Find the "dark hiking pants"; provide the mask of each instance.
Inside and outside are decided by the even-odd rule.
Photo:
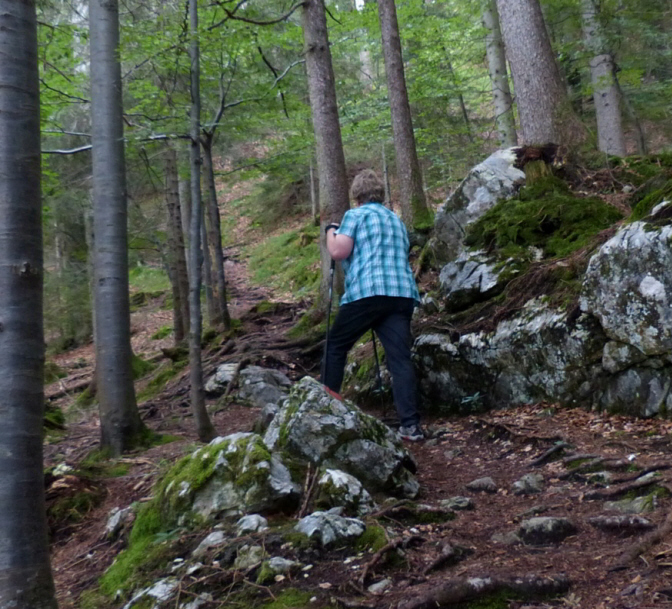
[[[393,394],[395,405],[402,426],[411,426],[419,423],[417,404],[415,373],[411,359],[411,348],[412,340],[410,326],[415,301],[410,298],[375,296],[348,303],[340,307],[329,335],[326,357],[326,369],[323,361],[322,383],[332,390],[338,393],[341,387],[348,352],[359,338],[369,329],[373,329],[379,338],[385,350],[388,368],[392,376]]]

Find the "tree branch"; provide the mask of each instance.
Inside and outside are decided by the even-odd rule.
[[[275,24],[285,20],[291,16],[296,10],[304,5],[305,1],[298,2],[285,14],[275,19],[267,21],[260,21],[235,15],[235,12],[246,2],[242,1],[231,11],[223,7],[222,7],[229,19],[237,20],[256,25],[260,25],[262,26]]]

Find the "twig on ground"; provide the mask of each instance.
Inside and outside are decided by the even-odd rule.
[[[407,537],[399,537],[391,541],[374,554],[372,558],[363,568],[360,576],[358,580],[359,586],[364,586],[370,570],[377,565],[380,561],[387,553],[396,549],[401,546],[405,548],[415,542],[422,542],[426,540],[423,537],[415,535]]]
[[[560,442],[555,445],[543,453],[529,464],[532,466],[537,466],[541,465],[545,463],[552,457],[557,453],[571,447],[568,443],[564,442]]]

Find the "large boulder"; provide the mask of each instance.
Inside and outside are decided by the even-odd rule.
[[[430,245],[437,263],[440,267],[457,258],[464,248],[463,241],[467,226],[475,221],[496,204],[498,200],[512,196],[525,181],[525,173],[514,166],[517,160],[516,147],[496,152],[472,169],[468,175],[438,211],[435,219],[434,236]]]
[[[269,449],[318,465],[342,470],[358,478],[371,491],[384,491],[408,497],[416,496],[419,488],[417,481],[411,472],[416,467],[413,459],[403,446],[400,436],[384,424],[347,401],[341,401],[332,395],[315,379],[304,377],[293,387],[287,400],[268,428],[264,440]]]
[[[253,512],[269,513],[292,509],[297,506],[302,490],[301,485],[293,481],[290,472],[279,454],[272,454],[258,434],[238,433],[229,436],[216,438],[207,446],[199,449],[179,462],[167,475],[161,487],[159,501],[163,510],[170,510],[178,522],[187,521],[195,516],[203,520],[213,520],[222,516],[235,516]]]
[[[249,401],[253,406],[263,407],[269,404],[277,404],[285,398],[292,383],[287,376],[279,371],[257,366],[249,366],[239,371],[239,397]],[[226,363],[219,366],[214,375],[209,378],[205,386],[206,392],[212,395],[220,395],[224,393],[228,385],[233,379],[238,368],[238,363]]]
[[[670,244],[672,236],[672,225],[656,228],[645,222],[635,222],[619,230],[591,259],[584,279],[581,300],[581,309],[597,317],[609,338],[634,347],[647,356],[664,355],[669,358],[672,348],[672,251]]]

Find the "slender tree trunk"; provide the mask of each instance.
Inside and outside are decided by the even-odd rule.
[[[606,49],[598,18],[598,11],[594,0],[582,0],[582,11],[584,40],[587,48],[592,55],[590,63],[593,97],[596,113],[599,150],[605,153],[622,157],[626,154],[625,140],[622,124],[619,89],[613,77],[614,66],[611,54]]]
[[[189,240],[191,221],[191,188],[190,179],[183,179],[179,174],[179,161],[178,164],[178,186],[180,202],[180,206],[182,225],[182,231],[184,239],[185,250],[185,254],[187,261],[187,271],[189,268]]]
[[[206,303],[206,307],[208,323],[209,327],[214,327],[218,324],[219,315],[213,288],[213,277],[211,253],[208,245],[207,230],[205,220],[205,210],[201,207],[201,233],[202,255],[203,280]]]
[[[190,235],[190,323],[189,346],[190,378],[191,385],[190,396],[199,439],[204,442],[212,440],[216,434],[208,415],[205,405],[201,351],[202,319],[200,303],[201,273],[201,232],[203,221],[201,198],[200,169],[201,165],[200,144],[200,113],[201,109],[200,90],[200,66],[198,32],[198,13],[197,0],[189,0],[190,42],[189,52],[191,68],[190,151],[191,173],[191,195],[192,201]]]
[[[506,50],[512,72],[521,130],[522,139],[525,144],[545,144],[551,142],[558,144],[572,144],[585,139],[585,129],[576,116],[568,99],[567,92],[557,67],[546,28],[539,0],[497,0],[497,4]]]
[[[222,242],[221,224],[219,212],[212,154],[212,135],[206,134],[202,139],[206,180],[208,188],[208,198],[207,211],[210,228],[209,239],[212,246],[213,258],[213,265],[217,290],[216,304],[219,317],[218,321],[228,330],[231,326],[231,319],[228,309]]]
[[[382,161],[383,179],[385,195],[385,200],[388,206],[392,209],[391,191],[389,171],[385,144],[384,141],[381,147]]]
[[[90,9],[92,143],[96,286],[95,293],[96,329],[98,334],[96,342],[97,392],[100,410],[101,428],[101,445],[117,455],[134,447],[142,440],[145,432],[137,407],[131,366],[130,315],[128,273],[127,207],[122,112],[121,70],[118,55],[119,39],[118,0],[91,0]]]
[[[45,512],[42,437],[44,406],[43,379],[44,344],[42,312],[43,268],[40,178],[40,114],[35,1],[1,0],[0,5],[0,46],[4,53],[0,66],[0,418],[0,558],[0,607],[20,609],[57,609],[50,566]]]
[[[387,79],[389,103],[390,102],[396,159],[397,174],[399,181],[401,199],[402,217],[409,230],[425,231],[433,225],[433,215],[428,207],[423,187],[422,175],[416,149],[410,108],[405,80],[401,44],[394,0],[378,0],[378,9],[381,28],[383,52]]]
[[[188,334],[189,322],[189,308],[188,304],[189,292],[188,278],[181,218],[177,169],[177,156],[174,148],[169,145],[165,151],[166,197],[166,201],[168,216],[168,264],[171,269],[174,319],[174,339],[176,344],[182,342]]]
[[[508,78],[504,46],[496,4],[496,0],[488,0],[482,15],[482,22],[486,32],[486,52],[493,96],[496,125],[500,144],[504,149],[517,145],[517,138],[513,108],[513,103]]]
[[[329,269],[331,259],[327,251],[323,228],[331,222],[340,222],[344,214],[349,208],[348,184],[339,121],[334,76],[328,39],[324,0],[307,0],[304,5],[302,19],[308,85],[316,147],[316,153],[318,169],[321,230],[321,250],[322,278],[320,294],[322,303],[326,306],[328,295]]]
[[[461,87],[456,74],[452,66],[452,63],[445,48],[444,47],[444,52],[446,52],[447,60],[447,67],[457,94],[461,112],[465,125],[467,136],[472,143],[475,141],[471,132],[471,126],[467,109],[462,92]]]

